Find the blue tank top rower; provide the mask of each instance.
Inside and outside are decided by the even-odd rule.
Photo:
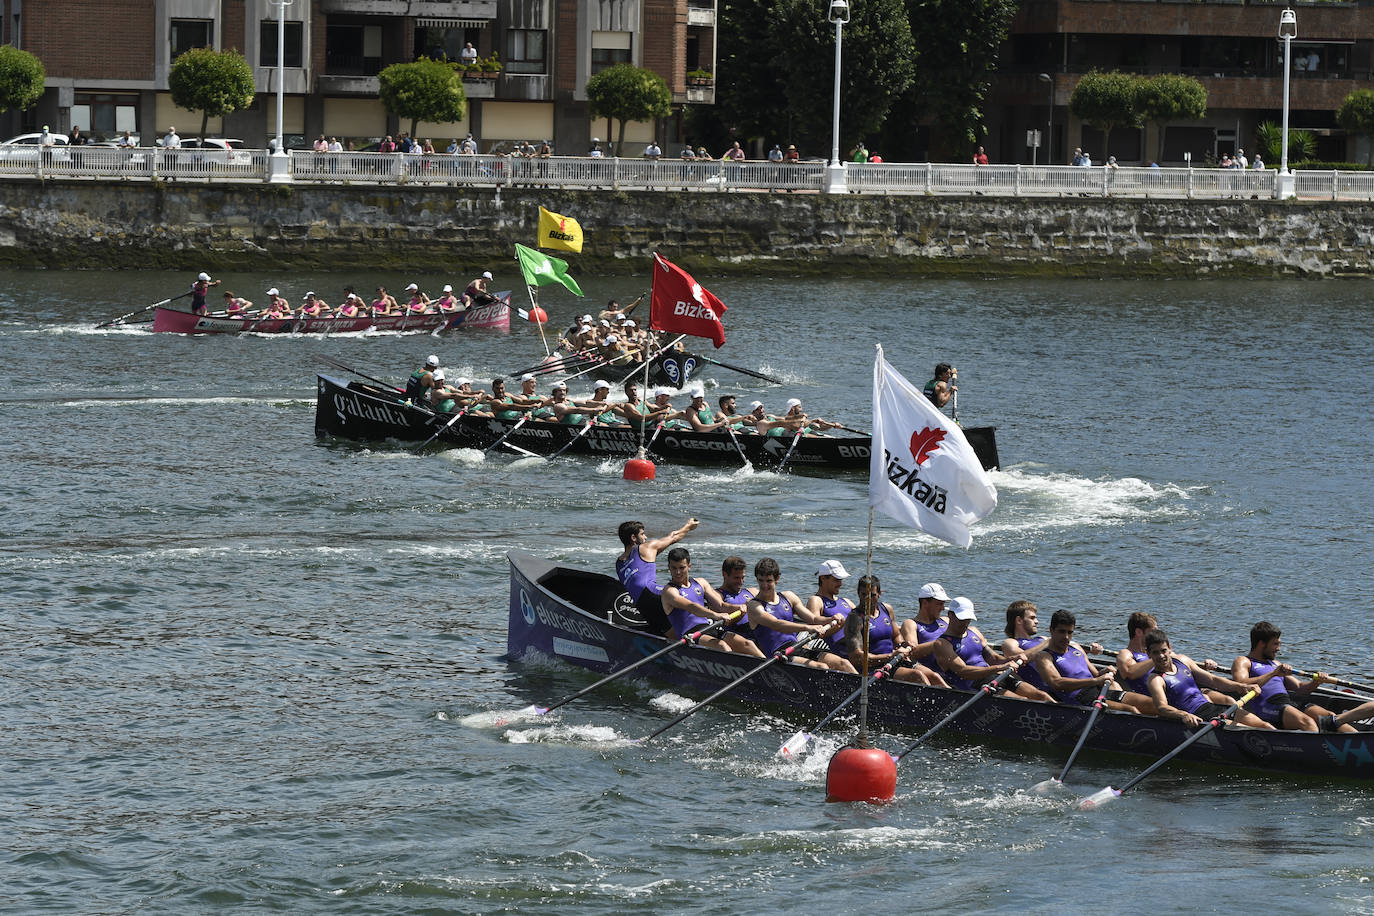
[[[1220,691],[1239,697],[1253,688],[1263,688],[1263,683],[1242,684],[1207,671],[1185,656],[1173,653],[1166,634],[1157,628],[1146,637],[1145,646],[1155,667],[1146,681],[1161,716],[1181,720],[1187,727],[1194,728],[1227,712],[1231,705],[1216,702],[1225,698]],[[1272,729],[1273,725],[1243,709],[1237,709],[1232,718],[1235,723],[1257,728]],[[1263,677],[1271,678],[1278,673],[1276,669]],[[1204,687],[1215,691],[1210,695],[1204,692]]]

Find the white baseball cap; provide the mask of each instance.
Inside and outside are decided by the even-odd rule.
[[[944,602],[950,601],[948,596],[940,584],[936,583],[928,583],[921,586],[918,592],[918,599],[925,599],[932,598]]]
[[[618,337],[614,334],[606,335],[605,342],[606,344],[610,344],[614,343],[618,341]]]
[[[661,386],[654,389],[654,397],[664,396],[670,398],[673,394],[673,390]]]
[[[561,390],[566,391],[568,386],[567,386],[566,382],[558,381],[551,386],[551,390]]]
[[[589,323],[593,320],[591,314],[585,314],[581,317],[582,323]]]
[[[279,290],[274,287],[267,290],[267,295],[271,296],[275,296],[280,295]]]
[[[455,386],[460,387],[471,384],[471,380],[466,377],[458,377],[455,381]]]
[[[443,381],[446,377],[444,371],[441,369],[436,369],[433,373],[433,377],[435,381]]]
[[[314,291],[308,291],[303,298],[303,300],[309,299],[315,297],[316,295]]]
[[[960,620],[971,621],[977,619],[972,602],[965,597],[960,596],[955,598],[950,602],[949,611],[956,618]]]
[[[626,319],[621,323],[626,327],[638,327],[635,321],[631,319]]]
[[[750,402],[750,407],[751,411],[755,409],[763,407],[762,401],[755,400]]]
[[[493,274],[489,271],[484,271],[482,275],[483,279],[493,279]]]
[[[451,285],[445,284],[442,290],[444,292],[452,292],[453,288]]]
[[[789,409],[801,405],[800,399],[794,398],[790,398],[786,403],[786,407]]]
[[[429,367],[437,367],[439,364],[439,358],[435,355],[429,355],[424,364]]]
[[[603,380],[597,380],[594,384],[594,390],[607,389],[608,391],[611,387],[609,383]]]
[[[842,580],[849,577],[850,575],[839,560],[826,560],[820,564],[817,570],[817,576],[831,576]]]
[[[198,281],[208,281],[212,278],[205,272],[201,272],[198,276]]]
[[[535,380],[535,376],[530,373],[524,373],[520,378],[520,382],[531,381]]]
[[[404,288],[408,291],[413,290],[418,290],[418,287],[416,283],[411,283]]]
[[[608,328],[611,326],[609,320],[603,319],[599,322],[602,327]]]

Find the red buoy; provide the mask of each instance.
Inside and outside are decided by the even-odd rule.
[[[828,802],[885,802],[894,799],[897,777],[896,762],[890,753],[878,748],[847,746],[838,751],[831,759],[828,767],[826,785]]]
[[[547,323],[547,314],[540,306],[535,306],[529,310],[528,319],[531,323],[542,324]]]
[[[636,457],[626,461],[623,471],[623,479],[634,481],[647,481],[655,479],[656,467],[652,461],[644,457]]]

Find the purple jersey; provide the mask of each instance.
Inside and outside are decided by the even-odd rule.
[[[1148,676],[1149,679],[1158,678],[1162,680],[1167,701],[1170,706],[1192,714],[1209,701],[1196,684],[1194,676],[1190,669],[1179,660],[1175,658],[1173,674],[1161,674],[1153,669]]]
[[[1049,657],[1060,674],[1066,678],[1089,679],[1095,677],[1081,649],[1071,644],[1064,653],[1056,653],[1050,649],[1046,649],[1045,654]],[[1057,702],[1077,702],[1076,693],[1083,688],[1078,688],[1073,690],[1052,692]]]
[[[947,641],[954,650],[955,654],[967,664],[978,667],[986,667],[987,663],[983,653],[983,642],[970,631],[966,631],[962,636],[957,639],[946,634],[940,636]],[[973,682],[957,677],[951,672],[941,669],[945,675],[946,679],[950,686],[962,689],[974,689],[977,685]]]
[[[1023,664],[1017,671],[1017,676],[1026,682],[1039,689],[1046,689],[1043,680],[1034,664]],[[1029,652],[1044,643],[1047,638],[1043,636],[1038,635],[1030,637],[1018,638],[1014,639],[1023,652]]]
[[[1136,678],[1119,678],[1128,690],[1148,696],[1149,692],[1147,683],[1153,668],[1148,668],[1143,676]],[[1145,661],[1149,659],[1148,653],[1131,651],[1132,659],[1137,662]]]
[[[615,566],[617,575],[632,599],[637,602],[646,590],[653,594],[661,594],[662,588],[656,581],[656,564],[644,561],[637,545],[631,552],[628,559],[617,558]]]
[[[750,637],[765,655],[771,655],[796,640],[795,634],[783,633],[765,626],[755,626],[750,633]],[[791,602],[779,593],[776,602],[769,604],[760,602],[765,610],[779,620],[794,622],[794,617]]]
[[[1260,695],[1247,705],[1258,716],[1271,724],[1280,725],[1283,706],[1288,704],[1283,702],[1275,703],[1276,700],[1290,699],[1284,677],[1274,676],[1260,688]],[[1276,667],[1277,663],[1272,661],[1250,660],[1250,673],[1253,678],[1263,676]]]
[[[826,617],[836,617],[843,622],[854,607],[848,599],[839,597],[828,599],[818,594],[822,603],[822,615]],[[840,627],[825,638],[830,650],[843,656],[847,654],[844,647],[844,630],[842,622]]]
[[[716,590],[721,594],[724,603],[744,609],[753,595],[746,587],[742,587],[736,592],[728,591],[723,585]],[[727,631],[741,633],[748,636],[748,622],[747,613],[742,613],[738,621],[727,626]]]
[[[932,642],[943,635],[948,625],[948,618],[942,617],[933,623],[926,623],[917,619],[916,624],[918,635],[918,645]],[[934,660],[933,653],[919,660],[926,666],[938,672],[941,670]]]
[[[893,611],[890,605],[880,603],[878,615],[870,619],[869,628],[869,650],[871,654],[878,655],[889,654],[894,651],[895,623]]]
[[[712,622],[706,618],[697,614],[691,609],[674,608],[668,615],[671,624],[675,632],[680,636],[684,635],[701,624],[708,624]],[[694,577],[688,584],[677,589],[680,596],[705,607],[705,602],[704,590],[699,582]]]

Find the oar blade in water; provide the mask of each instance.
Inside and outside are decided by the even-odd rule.
[[[517,710],[496,713],[489,719],[490,727],[499,728],[515,722],[525,721],[543,716],[548,712],[548,708],[535,705],[531,705]]]
[[[1094,810],[1106,804],[1116,798],[1120,797],[1121,792],[1109,786],[1093,794],[1081,799],[1078,804],[1079,810]]]
[[[813,741],[813,736],[805,732],[798,732],[790,738],[779,748],[778,755],[784,758],[793,759],[800,757],[808,751]]]
[[[1044,795],[1049,794],[1063,788],[1063,783],[1056,777],[1052,777],[1036,784],[1032,787],[1032,791],[1038,794]]]

